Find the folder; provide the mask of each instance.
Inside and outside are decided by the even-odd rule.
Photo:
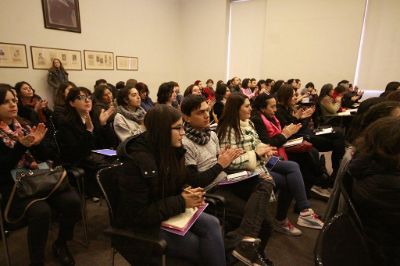
[[[186,208],[185,212],[178,215],[172,217],[167,220],[162,222],[161,225],[161,229],[178,235],[184,236],[189,230],[203,212],[208,205],[208,203],[206,203],[206,204],[198,208]]]
[[[233,174],[227,175],[226,180],[224,180],[220,181],[218,185],[228,185],[240,182],[259,175],[259,173],[255,172],[246,171],[242,171],[242,172],[235,173]]]
[[[284,144],[283,143],[283,147],[291,147],[302,143],[303,141],[303,137],[298,137],[300,138],[297,138],[289,140]]]
[[[92,152],[93,152],[107,156],[116,156],[117,154],[116,150],[110,149],[100,149],[98,150],[92,150]]]

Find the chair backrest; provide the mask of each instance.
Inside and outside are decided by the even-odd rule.
[[[97,172],[96,178],[100,188],[102,192],[108,207],[109,213],[110,223],[112,227],[114,224],[115,212],[114,212],[117,208],[119,197],[118,182],[118,178],[122,170],[123,163],[117,163],[102,169]]]

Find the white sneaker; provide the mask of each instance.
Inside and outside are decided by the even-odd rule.
[[[297,224],[304,227],[307,227],[315,229],[323,229],[321,228],[325,225],[324,224],[320,219],[317,214],[316,215],[312,209],[308,209],[307,211],[302,211],[298,217],[298,219]]]
[[[92,201],[95,203],[99,202],[100,200],[100,198],[96,197],[92,197]]]
[[[290,222],[288,218],[281,222],[277,221],[276,221],[274,229],[278,232],[291,236],[298,236],[302,235],[302,231],[297,228]]]
[[[311,191],[320,196],[324,198],[330,199],[329,198],[331,194],[331,192],[327,189],[325,189],[321,187],[317,186],[313,186],[311,189]]]

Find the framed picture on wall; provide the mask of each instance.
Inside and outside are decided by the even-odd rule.
[[[84,50],[85,68],[85,69],[90,70],[114,70],[114,59],[113,61],[114,56],[113,52],[96,51],[88,50]]]
[[[52,65],[53,59],[56,58],[60,60],[66,70],[82,70],[82,66],[81,51],[77,50],[62,49],[58,48],[39,47],[35,46],[31,46],[32,65],[34,69],[49,69]]]
[[[26,48],[25,44],[2,43],[1,43],[0,44],[0,67],[5,68],[28,68],[28,62],[27,57]]]
[[[81,31],[80,17],[79,8],[79,0],[42,0],[42,4],[45,28],[76,32],[80,33]]]
[[[138,57],[119,56],[116,56],[116,69],[119,70],[125,70],[138,71]]]

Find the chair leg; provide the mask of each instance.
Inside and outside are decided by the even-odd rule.
[[[164,253],[162,256],[162,266],[166,266],[166,256]]]
[[[115,264],[115,256],[116,252],[115,248],[112,248],[111,252],[112,250],[112,266],[116,265]]]
[[[8,244],[7,239],[5,234],[5,230],[4,225],[2,214],[0,212],[0,225],[1,235],[4,245],[4,254],[6,262],[6,266],[11,266],[10,259]]]
[[[77,180],[78,191],[80,196],[81,202],[81,210],[82,222],[84,238],[84,242],[83,244],[87,249],[89,245],[88,233],[87,228],[87,215],[86,200],[84,192],[84,181],[82,176],[79,180]]]

